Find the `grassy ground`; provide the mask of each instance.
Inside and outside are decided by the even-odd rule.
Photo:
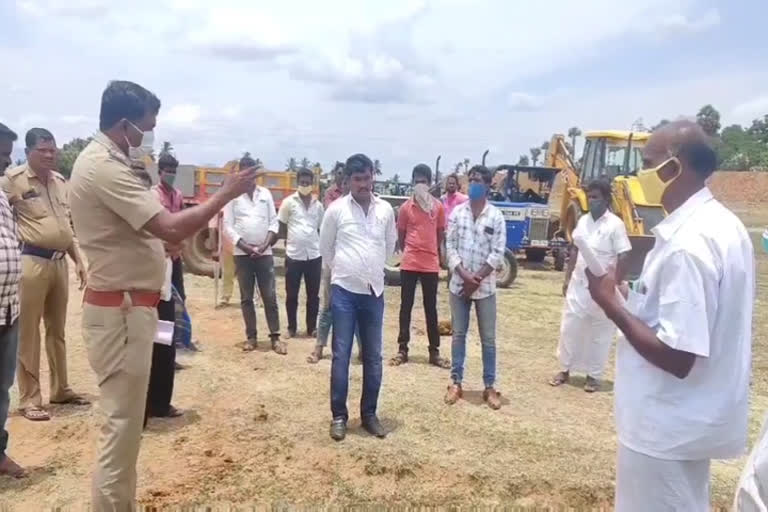
[[[330,360],[311,366],[304,361],[313,343],[306,339],[291,340],[286,358],[264,350],[244,355],[235,345],[243,339],[239,309],[213,310],[211,280],[187,276],[195,334],[204,349],[196,354],[181,353],[179,360],[190,367],[177,374],[174,404],[188,411],[182,419],[152,421],[144,437],[139,464],[139,499],[147,505],[238,504],[325,506],[460,506],[493,505],[603,507],[609,510],[613,492],[615,444],[612,411],[612,369],[607,373],[607,390],[588,396],[578,384],[554,389],[545,383],[557,368],[555,354],[562,301],[560,294],[562,274],[541,266],[522,270],[513,288],[498,293],[498,374],[505,405],[499,412],[483,406],[479,341],[475,331],[469,338],[465,401],[448,408],[442,401],[449,372],[426,366],[426,335],[420,307],[413,316],[412,362],[400,368],[385,367],[379,414],[393,433],[384,441],[368,437],[353,419],[347,440],[337,445],[328,438],[328,387]],[[95,416],[90,408],[53,408],[50,423],[31,423],[15,415],[9,421],[11,455],[30,469],[32,477],[19,481],[0,480],[0,502],[21,511],[57,506],[84,511],[88,499],[89,475],[95,456]],[[755,437],[768,404],[767,280],[760,278],[755,320],[751,429]],[[73,292],[68,327],[70,372],[72,387],[96,399],[96,386],[81,341],[79,297]],[[728,506],[744,459],[713,464],[712,505]],[[386,359],[395,354],[399,289],[387,288],[384,349]],[[362,369],[356,363],[351,370],[350,411],[356,419]],[[447,292],[440,288],[440,313],[447,319]],[[759,251],[760,276],[768,276],[768,259]],[[449,339],[443,339],[444,355],[449,356]],[[260,327],[265,325],[262,309],[258,311]]]

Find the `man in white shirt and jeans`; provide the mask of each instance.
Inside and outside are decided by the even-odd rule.
[[[288,332],[290,337],[296,336],[297,328],[297,318],[298,298],[302,277],[305,283],[306,295],[306,332],[309,337],[315,337],[319,305],[319,292],[322,266],[319,248],[319,232],[324,212],[322,203],[312,195],[314,176],[311,170],[303,167],[297,171],[297,180],[298,190],[283,200],[278,213],[278,219],[280,223],[280,236],[286,238],[285,280],[286,292],[286,306],[288,321]]]
[[[320,249],[322,257],[331,269],[331,304],[333,320],[331,383],[331,405],[332,419],[329,435],[336,441],[342,441],[346,434],[348,415],[347,404],[349,366],[355,329],[359,327],[363,366],[363,386],[361,404],[362,427],[376,437],[383,438],[387,434],[376,415],[377,403],[382,377],[382,347],[384,272],[385,261],[394,253],[397,237],[393,208],[389,204],[373,195],[373,163],[366,155],[356,154],[347,159],[345,170],[350,193],[332,203],[325,214],[320,233]]]
[[[234,245],[234,257],[241,298],[241,307],[246,330],[246,339],[244,350],[251,351],[257,348],[257,329],[254,302],[254,286],[258,285],[264,306],[272,349],[279,354],[284,355],[288,352],[285,343],[280,340],[279,312],[276,297],[274,263],[271,248],[277,238],[279,227],[273,199],[269,190],[254,183],[251,190],[228,203],[224,210],[224,228],[227,235]],[[256,167],[255,161],[249,157],[244,157],[239,164],[240,169]]]
[[[484,392],[483,399],[493,410],[501,408],[500,395],[495,388],[496,372],[496,270],[503,262],[506,240],[506,225],[501,211],[486,200],[492,180],[492,172],[484,166],[478,164],[469,171],[469,201],[456,206],[449,219],[446,240],[448,264],[452,274],[449,286],[453,336],[451,377],[452,383],[449,387],[444,399],[447,404],[455,404],[463,395],[462,386],[466,348],[466,337],[472,303],[475,305],[482,352]]]
[[[572,371],[586,372],[585,391],[590,393],[599,390],[601,376],[608,359],[616,328],[592,299],[589,293],[585,259],[572,244],[563,289],[565,300],[562,317],[558,353],[561,369],[550,381],[550,385],[559,386],[568,382]],[[583,238],[604,266],[622,268],[621,261],[625,259],[632,247],[622,220],[608,210],[611,199],[611,185],[606,179],[597,179],[585,186],[589,204],[589,213],[580,217],[572,236]],[[616,276],[620,282],[622,276]]]
[[[705,182],[716,168],[717,158],[708,137],[696,123],[678,120],[655,131],[643,150],[644,170],[637,174],[647,202],[663,205],[669,216],[652,229],[656,239],[654,248],[647,254],[641,275],[627,292],[626,304],[616,296],[616,281],[611,271],[600,279],[587,272],[592,297],[624,334],[617,346],[615,414],[618,446],[615,507],[618,512],[676,510],[690,512],[709,511],[710,459],[737,458],[744,453],[746,444],[751,352],[751,327],[755,285],[753,248],[747,232],[740,220],[713,197]]]

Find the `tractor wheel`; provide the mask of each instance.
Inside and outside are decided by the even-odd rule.
[[[516,279],[518,267],[515,254],[511,250],[506,250],[501,268],[498,270],[497,277],[497,285],[502,288],[508,288]]]
[[[557,271],[563,271],[565,267],[567,253],[566,249],[556,249],[553,254],[554,258],[554,269]]]
[[[534,263],[539,263],[543,262],[546,256],[546,249],[525,249],[526,261]]]
[[[212,256],[213,247],[209,247],[212,240],[215,245],[215,238],[211,239],[211,236],[217,237],[216,232],[206,227],[201,229],[185,242],[182,252],[183,263],[186,270],[194,274],[213,277],[214,262]]]

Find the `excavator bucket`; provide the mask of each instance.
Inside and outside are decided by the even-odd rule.
[[[653,248],[655,241],[655,237],[646,235],[628,235],[632,246],[626,265],[626,279],[633,280],[638,278],[642,270],[646,255]]]

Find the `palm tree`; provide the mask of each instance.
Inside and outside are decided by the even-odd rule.
[[[399,173],[398,175],[397,173],[393,175],[391,179],[391,182],[397,184],[401,181],[400,180]]]
[[[322,175],[322,166],[320,162],[316,162],[312,164],[312,167],[315,168],[320,169]]]
[[[571,140],[572,154],[571,156],[575,158],[575,153],[576,141],[577,137],[582,136],[582,131],[578,127],[574,126],[568,130],[568,136]]]
[[[549,146],[549,141],[546,141],[542,143],[541,148],[543,152],[546,152],[548,150]]]
[[[374,174],[379,177],[382,173],[381,167],[381,163],[379,159],[375,159],[373,163],[374,169]]]
[[[520,155],[517,165],[524,166],[528,166],[530,165],[530,161],[527,155]]]
[[[294,157],[290,157],[286,165],[286,170],[289,171],[296,171],[297,167],[297,162],[295,158]]]
[[[264,166],[262,161],[258,158],[256,158],[255,161],[255,166],[258,170],[258,168],[263,168]]]
[[[465,174],[469,172],[470,159],[468,158],[464,158],[463,162]]]
[[[309,159],[305,157],[301,159],[300,166],[305,168],[309,168],[311,163]]]
[[[174,149],[170,141],[164,141],[161,148],[160,155],[170,154],[171,156],[174,152]]]
[[[458,162],[455,164],[454,171],[454,172],[459,173],[464,165],[463,162]]]
[[[252,153],[248,151],[244,151],[242,157],[243,159],[248,158],[252,158],[251,154]]]
[[[539,147],[535,147],[530,149],[530,153],[532,158],[532,162],[533,166],[536,166],[538,162],[538,159],[541,154],[541,148]]]

